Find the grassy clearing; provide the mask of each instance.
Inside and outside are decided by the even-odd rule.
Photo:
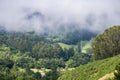
[[[74,47],[76,45],[70,45],[63,43],[57,43],[63,48],[61,49],[66,49],[64,48],[68,49]]]
[[[81,47],[83,48],[81,48],[83,53],[86,53],[87,49],[92,47],[91,46],[91,45],[90,41],[86,41],[84,46]]]
[[[91,44],[90,41],[86,41],[85,40],[84,45],[81,46],[82,51],[81,49],[82,53],[86,53],[86,50],[89,48],[91,48]],[[64,48],[68,49],[73,47],[76,51],[77,47],[77,45],[70,45],[63,43],[57,43],[63,48],[61,49],[66,49]]]
[[[85,65],[81,65],[81,66],[76,68],[75,70],[69,71],[60,77],[58,80],[97,80],[101,78],[107,74],[111,74],[110,73],[115,71],[115,69],[116,65],[120,63],[120,55],[116,56],[111,58],[109,58],[102,60],[100,60],[89,63]]]
[[[25,69],[21,68],[19,68],[17,69],[21,72],[25,72]]]

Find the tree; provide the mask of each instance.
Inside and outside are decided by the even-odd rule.
[[[65,67],[65,63],[64,63],[63,59],[56,59],[58,58],[54,59],[56,58],[51,59],[47,58],[49,59],[45,58],[47,59],[39,59],[37,62],[37,63],[36,67],[39,68],[44,68],[51,69],[59,67]]]
[[[32,50],[33,54],[33,57],[37,59],[38,60],[40,58],[61,58],[63,55],[64,54],[62,49],[60,45],[56,44],[52,44],[48,43],[50,44],[45,43],[41,42],[43,43],[39,43],[34,45]]]
[[[64,51],[65,52],[63,58],[66,62],[70,57],[72,57],[74,54],[74,48],[73,47],[68,49],[65,48]]]
[[[76,67],[81,65],[86,64],[91,61],[92,61],[91,56],[87,54],[81,53],[75,53],[74,56],[71,57],[66,63],[67,65],[65,66],[69,67],[73,68],[71,67]]]
[[[55,67],[54,69],[53,69],[49,72],[48,72],[44,78],[46,79],[44,80],[57,80],[60,75],[60,74],[56,69]]]
[[[81,53],[81,43],[79,41],[77,48],[79,53]]]
[[[97,36],[94,40],[92,44],[93,54],[93,56],[95,60],[100,59],[102,59],[114,56],[118,54],[120,54],[120,49],[119,51],[120,47],[120,26],[114,26],[110,28],[105,30],[104,33],[101,34]]]
[[[38,72],[34,73],[35,80],[36,79],[38,80],[43,76],[39,73],[41,72]]]

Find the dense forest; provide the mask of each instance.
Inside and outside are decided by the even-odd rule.
[[[86,41],[90,42],[91,39],[96,36],[96,34],[86,30],[79,30],[81,31],[76,30],[72,32],[65,33],[61,35],[59,34],[58,36],[54,35],[51,35],[54,33],[48,34],[37,34],[33,32],[16,32],[3,30],[5,29],[1,27],[0,34],[0,80],[57,80],[58,77],[70,69],[72,69],[71,70],[80,65],[86,64],[91,61],[92,61],[91,49],[90,47],[86,49],[86,53],[82,52],[82,46],[84,46]],[[63,47],[63,46],[59,44],[61,43],[65,45],[69,45],[71,47]],[[62,39],[61,37],[62,35]]]

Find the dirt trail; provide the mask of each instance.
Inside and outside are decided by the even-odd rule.
[[[114,72],[110,72],[112,73],[107,74],[99,79],[97,80],[105,80],[112,79],[114,76]]]
[[[34,72],[39,72],[43,78],[45,75],[45,71],[38,69],[30,69]]]

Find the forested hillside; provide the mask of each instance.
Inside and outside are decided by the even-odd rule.
[[[61,76],[58,80],[97,80],[103,76],[107,74],[113,73],[113,77],[110,79],[109,78],[109,77],[106,79],[100,79],[100,80],[120,80],[120,55],[117,54],[120,54],[120,26],[114,26],[112,27],[107,29],[102,33],[96,36],[97,37],[93,40],[92,44],[93,58],[94,61],[85,65],[82,65],[74,70],[71,71]],[[111,58],[108,57],[113,57]],[[117,55],[119,56],[116,56]]]
[[[93,33],[85,31],[86,34],[84,34],[84,31],[80,33],[76,34],[76,32],[69,33],[71,36],[62,35],[56,36],[45,34],[37,34],[33,32],[15,32],[11,31],[9,32],[3,29],[0,30],[0,79],[3,80],[11,80],[9,79],[16,80],[66,80],[92,80],[96,80],[107,74],[112,73],[110,72],[115,73],[115,78],[112,79],[117,80],[119,80],[119,65],[118,67],[120,60],[119,61],[120,56],[117,54],[120,54],[119,50],[120,48],[120,44],[119,46],[120,40],[120,26],[113,26],[113,27],[106,29],[103,33],[99,34],[93,39],[93,37],[97,34],[91,35],[87,35],[86,38],[73,36],[71,35],[84,36],[87,34],[93,34]],[[67,44],[66,42],[67,38],[69,40]],[[115,72],[115,68],[118,71],[118,72]],[[59,37],[61,36],[65,38],[63,38]],[[114,58],[109,58],[109,57],[113,57]],[[107,58],[109,59],[104,59]]]
[[[64,38],[65,36],[64,40],[60,37],[61,35],[54,37],[56,36],[51,37],[51,35],[43,34],[37,34],[33,32],[13,32],[11,31],[9,32],[3,29],[1,29],[0,32],[0,79],[3,80],[26,80],[55,80],[62,74],[71,68],[73,68],[83,64],[87,64],[88,62],[92,61],[91,51],[91,47],[86,48],[85,51],[87,52],[83,53],[82,54],[82,49],[87,43],[85,42],[89,42],[90,44],[90,39],[91,39],[97,34],[92,35],[88,35],[88,38],[84,39],[84,37],[78,38],[76,37],[79,36],[83,36],[86,34],[79,34],[74,33],[69,33],[69,35],[73,35],[73,36],[70,37],[71,36],[62,35]],[[70,46],[69,48],[65,47],[62,47],[64,46],[59,44],[69,45]],[[91,34],[93,32],[84,32],[87,34]],[[69,43],[66,43],[66,40],[65,39],[70,40],[68,41],[67,42]],[[74,36],[74,35],[76,34],[76,36]],[[73,42],[70,42],[69,41],[72,41]],[[56,40],[57,38],[57,42]]]

